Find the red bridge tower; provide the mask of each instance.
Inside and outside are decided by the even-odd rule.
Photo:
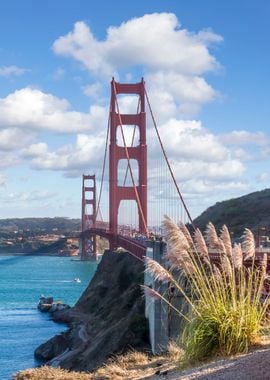
[[[111,86],[110,133],[109,165],[109,203],[110,211],[109,215],[110,231],[114,238],[118,232],[118,213],[121,200],[135,200],[138,208],[139,232],[147,236],[147,156],[146,133],[145,95],[144,83],[143,78],[140,83],[130,84],[121,84],[112,79]],[[120,186],[118,183],[118,164],[121,159],[127,160],[128,168],[132,179],[130,160],[137,160],[138,166],[138,184],[131,186]],[[134,94],[139,96],[139,100],[140,108],[136,114],[120,114],[117,99],[118,94]],[[124,140],[124,146],[117,145],[117,131],[119,128],[123,138],[123,126],[128,125],[137,126],[139,130],[139,144],[136,146],[131,146],[127,147]],[[111,249],[115,248],[117,242],[113,239],[111,243]]]
[[[83,175],[82,180],[82,223],[81,227],[82,231],[81,238],[81,259],[84,260],[92,259],[96,259],[96,235],[92,234],[87,231],[94,226],[96,217],[96,180],[95,175]]]

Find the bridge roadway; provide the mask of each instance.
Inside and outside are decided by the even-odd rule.
[[[141,260],[146,256],[146,252],[147,246],[146,247],[147,238],[142,235],[131,236],[127,234],[123,234],[113,235],[111,231],[108,229],[100,227],[91,227],[83,232],[86,236],[95,234],[96,235],[103,237],[117,246],[121,247],[126,250],[132,255]]]
[[[109,225],[110,224],[103,222],[86,230],[81,234],[89,235],[94,234],[103,237],[109,241],[114,243],[115,246],[121,247],[127,251],[132,255],[141,260],[146,256],[147,244],[148,238],[145,236],[133,231],[133,232],[125,226],[121,226],[119,235],[114,236],[109,229]],[[255,255],[255,261],[257,265],[262,262],[265,254],[267,254],[268,258],[267,263],[267,271],[270,271],[270,248],[265,247],[261,248],[257,247]],[[211,261],[215,263],[220,263],[220,253],[210,248],[209,253]],[[251,259],[244,261],[245,266],[249,267],[252,263]]]

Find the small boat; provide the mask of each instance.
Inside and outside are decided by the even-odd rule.
[[[74,277],[73,282],[81,283],[81,280],[79,278],[75,278]]]

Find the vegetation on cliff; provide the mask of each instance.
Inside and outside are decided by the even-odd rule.
[[[254,192],[247,195],[216,203],[216,204],[210,207],[194,220],[194,225],[204,231],[208,222],[211,221],[219,231],[224,223],[234,235],[236,237],[240,237],[244,229],[245,228],[249,228],[256,234],[260,227],[266,227],[270,229],[270,189],[265,189],[265,190]]]
[[[98,369],[92,372],[77,372],[44,366],[39,368],[29,369],[21,371],[15,375],[14,380],[125,380],[123,379],[130,380],[131,379],[136,380],[148,378],[156,374],[162,375],[167,373],[169,369],[174,369],[181,358],[183,353],[176,344],[170,343],[167,354],[162,356],[152,356],[144,352],[130,351],[122,355],[117,355],[112,357]]]
[[[262,331],[270,328],[269,318],[267,314],[270,304],[269,293],[263,293],[266,280],[267,255],[262,262],[255,262],[255,242],[251,230],[245,229],[243,243],[232,245],[229,231],[224,225],[219,236],[212,223],[208,224],[205,234],[206,241],[198,228],[192,238],[185,225],[178,226],[167,216],[164,223],[167,245],[167,256],[171,266],[169,271],[151,258],[147,258],[147,269],[157,280],[169,283],[176,291],[183,295],[190,308],[190,312],[186,314],[179,308],[178,312],[186,319],[186,327],[182,337],[182,341],[187,361],[201,360],[216,354],[229,355],[246,352],[254,344],[259,342]],[[150,288],[144,287],[149,295],[158,296],[157,292]],[[209,252],[214,249],[218,256],[215,263]],[[159,294],[162,299],[175,309],[164,295]],[[250,263],[246,266],[248,259]]]

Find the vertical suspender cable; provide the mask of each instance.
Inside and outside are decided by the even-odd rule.
[[[186,212],[190,222],[195,231],[195,229],[196,229],[190,214],[188,210],[182,195],[180,191],[179,187],[177,183],[173,172],[167,156],[159,133],[157,126],[152,110],[147,92],[144,84],[143,84],[148,105],[152,119],[157,135],[163,154],[173,181],[176,188],[178,194]]]

